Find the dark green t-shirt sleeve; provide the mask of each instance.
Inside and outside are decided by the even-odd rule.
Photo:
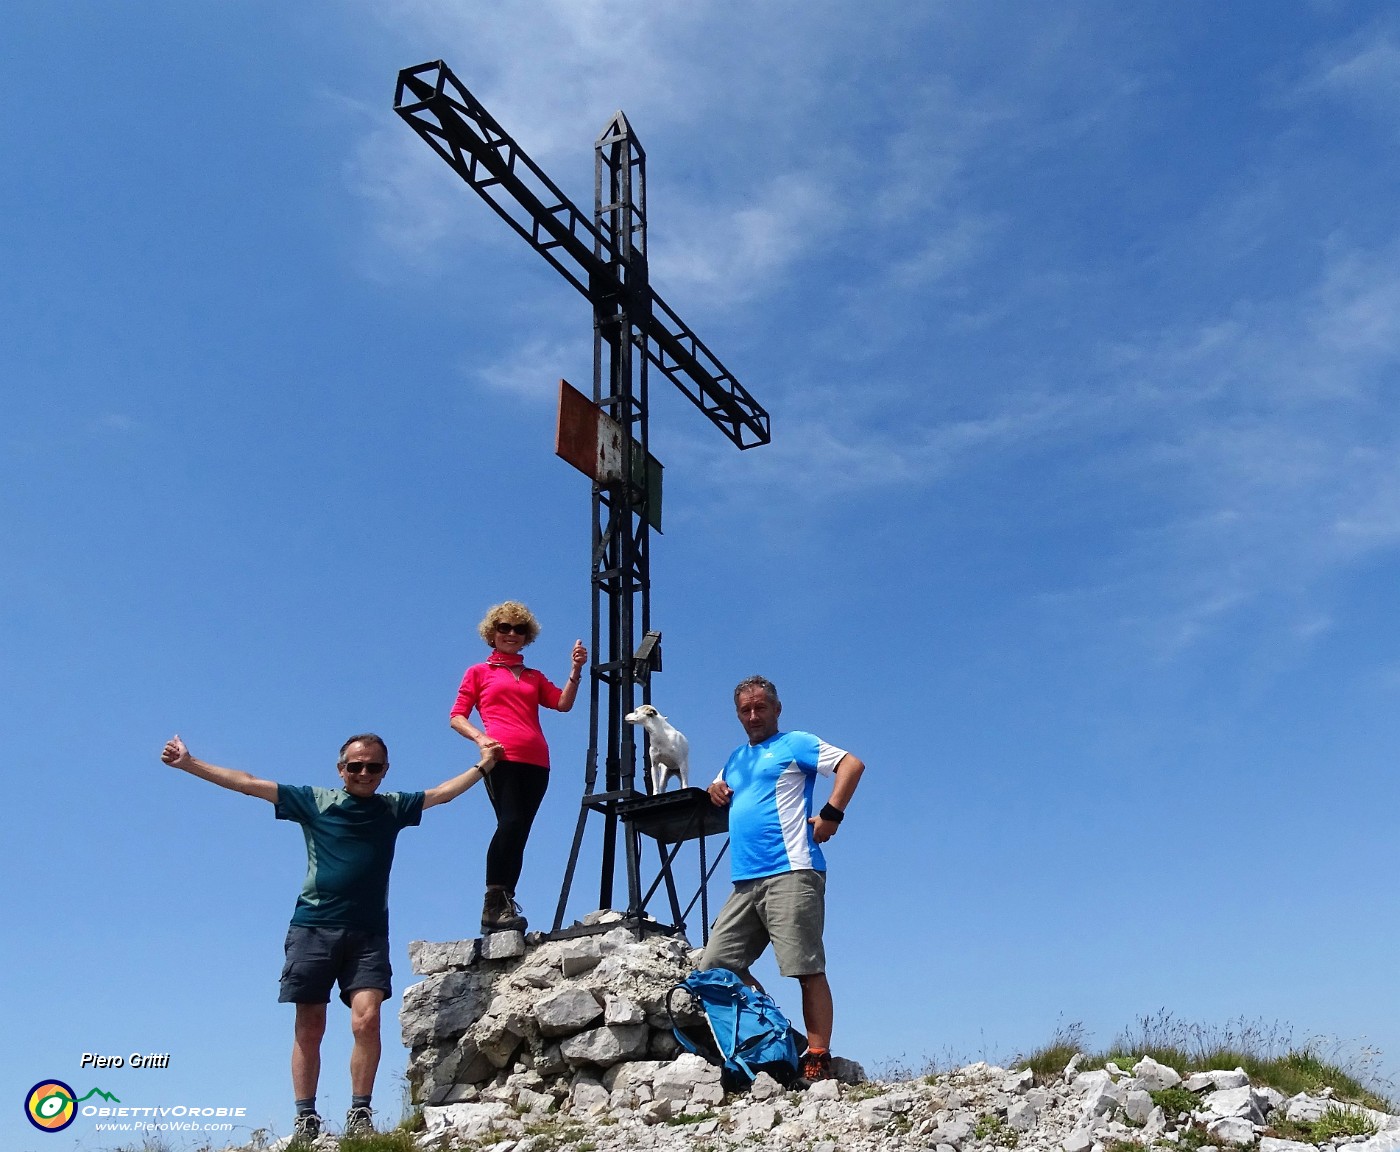
[[[416,826],[420,824],[424,805],[425,793],[421,791],[404,793],[390,793],[384,795],[384,799],[389,802],[398,827]]]
[[[309,786],[292,786],[278,783],[278,793],[274,809],[276,818],[280,820],[288,820],[300,823],[307,823],[317,814],[318,810],[313,788]]]

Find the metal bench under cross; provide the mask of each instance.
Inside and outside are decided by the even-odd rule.
[[[660,526],[660,468],[649,455],[648,372],[652,365],[674,384],[741,450],[770,442],[769,415],[649,285],[644,152],[620,110],[595,141],[595,205],[591,220],[554,184],[440,60],[400,71],[394,110],[539,254],[591,302],[594,319],[593,406],[620,429],[620,452],[607,475],[593,474],[590,742],[585,767],[585,791],[553,927],[560,934],[589,814],[604,818],[599,908],[612,907],[620,807],[644,794],[636,790],[636,746],[632,728],[622,718],[635,708],[637,686],[650,703],[650,673],[660,669],[659,635],[650,628],[649,529]],[[646,902],[641,891],[639,833],[623,820],[629,920],[640,927]],[[670,870],[670,857],[663,849],[661,870],[678,924],[683,919]],[[701,898],[707,880],[702,843]],[[598,789],[600,751],[604,770],[603,787]],[[570,390],[561,381],[561,409]],[[605,715],[606,745],[599,744]]]

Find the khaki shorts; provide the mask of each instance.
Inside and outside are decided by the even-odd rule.
[[[734,890],[717,917],[700,964],[701,970],[723,967],[743,975],[771,942],[780,973],[788,978],[824,973],[826,964],[823,944],[825,873],[806,869],[735,883]]]

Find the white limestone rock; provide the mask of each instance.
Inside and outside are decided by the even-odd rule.
[[[860,1101],[857,1107],[857,1117],[860,1124],[865,1128],[870,1129],[881,1128],[890,1123],[895,1114],[887,1098],[877,1096]]]
[[[1315,1145],[1307,1143],[1265,1136],[1259,1141],[1259,1152],[1317,1152]]]
[[[1214,1070],[1195,1073],[1183,1080],[1183,1086],[1189,1091],[1200,1093],[1209,1090],[1225,1090],[1243,1087],[1249,1085],[1249,1076],[1242,1070],[1238,1068],[1232,1071]]]
[[[770,1131],[777,1125],[779,1117],[777,1109],[773,1105],[763,1104],[758,1104],[746,1111],[744,1118],[744,1126],[752,1132],[766,1133]]]
[[[1241,1087],[1215,1090],[1202,1099],[1202,1110],[1208,1119],[1213,1118],[1241,1118],[1253,1123],[1262,1123],[1265,1119],[1267,1100],[1247,1085]]]
[[[1031,1101],[1023,1098],[1015,1101],[1008,1105],[1006,1115],[1006,1121],[1009,1128],[1020,1133],[1028,1133],[1035,1128],[1037,1119],[1037,1109]]]
[[[591,970],[598,964],[602,956],[601,946],[596,937],[585,937],[560,942],[561,946],[558,950],[560,970],[567,979]]]
[[[605,1024],[626,1025],[644,1024],[645,1016],[639,1006],[626,997],[605,991],[603,995],[604,999],[604,1020]]]
[[[636,1093],[642,1088],[651,1089],[657,1073],[663,1066],[662,1062],[649,1060],[634,1060],[618,1063],[608,1068],[601,1077],[602,1083],[611,1091],[621,1089]]]
[[[497,1069],[503,1069],[510,1065],[515,1054],[525,1039],[525,1025],[523,1017],[514,1012],[507,1015],[487,1018],[474,1027],[473,1035],[479,1052]]]
[[[693,1087],[686,1103],[685,1112],[704,1111],[722,1102],[725,1095],[724,1088],[720,1082],[698,1084]]]
[[[424,1107],[423,1115],[428,1134],[437,1134],[449,1129],[464,1139],[475,1139],[490,1129],[496,1120],[504,1118],[510,1112],[506,1104],[493,1102],[478,1103],[458,1103],[435,1107]]]
[[[959,1150],[970,1141],[974,1130],[975,1119],[965,1112],[956,1112],[938,1124],[929,1137],[930,1142],[936,1144],[945,1144]]]
[[[1034,1086],[1034,1073],[1029,1067],[1021,1070],[1013,1072],[1002,1081],[1001,1090],[1006,1093],[1019,1095],[1024,1093]]]
[[[424,976],[471,967],[477,960],[477,939],[459,940],[460,941],[434,942],[419,940],[411,941],[407,947],[412,970],[415,974]]]
[[[1400,1128],[1392,1127],[1382,1131],[1376,1135],[1354,1143],[1348,1147],[1347,1152],[1400,1152]]]
[[[658,1124],[670,1119],[673,1114],[671,1101],[664,1099],[656,1099],[641,1105],[640,1113],[643,1123],[649,1126]]]
[[[1234,1145],[1245,1146],[1255,1144],[1257,1137],[1254,1124],[1241,1116],[1226,1116],[1207,1123],[1207,1131],[1216,1141]]]
[[[568,986],[542,999],[535,1005],[533,1014],[542,1035],[551,1038],[576,1033],[586,1028],[604,1015],[604,1008],[592,992],[582,987]]]
[[[1082,1097],[1097,1096],[1106,1088],[1112,1087],[1112,1075],[1102,1068],[1077,1074],[1070,1082],[1070,1091],[1075,1095]]]
[[[1150,1144],[1165,1133],[1167,1128],[1167,1120],[1163,1107],[1157,1106],[1152,1109],[1143,1125],[1142,1136],[1144,1141]]]
[[[552,1094],[537,1091],[523,1087],[516,1095],[516,1101],[517,1107],[530,1114],[538,1116],[549,1114],[557,1108],[558,1102]]]
[[[652,1087],[657,1099],[667,1099],[679,1104],[688,1103],[696,1087],[708,1085],[720,1086],[721,1070],[696,1054],[684,1053],[670,1063],[660,1067],[653,1076]]]
[[[524,933],[517,931],[505,931],[488,934],[482,938],[480,944],[480,951],[483,959],[496,961],[512,959],[524,955],[526,948]]]
[[[610,1094],[600,1081],[590,1075],[580,1074],[574,1077],[569,1096],[570,1108],[574,1113],[585,1115],[606,1111],[609,1103]]]
[[[1063,1152],[1089,1152],[1094,1143],[1093,1138],[1089,1131],[1084,1128],[1076,1128],[1064,1138],[1061,1145]]]
[[[1156,1092],[1181,1085],[1182,1078],[1176,1070],[1145,1056],[1132,1067],[1132,1074],[1138,1082],[1137,1087],[1146,1092]]]
[[[1129,1119],[1138,1124],[1145,1124],[1154,1107],[1152,1099],[1148,1092],[1140,1089],[1136,1089],[1126,1093],[1123,1103],[1123,1112]]]
[[[456,1039],[485,1014],[490,994],[490,978],[478,968],[466,971],[450,971],[432,975],[405,990],[400,1017],[402,1039],[405,1046],[411,1048]]]
[[[646,1025],[621,1026],[617,1025],[606,1025],[567,1037],[560,1043],[560,1052],[569,1066],[594,1065],[605,1068],[623,1061],[638,1059],[646,1055],[648,1038]]]

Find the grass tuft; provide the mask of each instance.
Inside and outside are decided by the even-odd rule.
[[[413,1132],[401,1128],[388,1132],[362,1136],[342,1137],[339,1144],[340,1152],[420,1152]]]
[[[1083,1069],[1099,1068],[1111,1060],[1126,1070],[1146,1055],[1186,1076],[1197,1071],[1242,1068],[1255,1084],[1266,1084],[1289,1096],[1302,1092],[1314,1094],[1329,1086],[1340,1100],[1390,1112],[1397,1111],[1393,1085],[1379,1076],[1380,1053],[1375,1049],[1314,1036],[1296,1044],[1288,1026],[1240,1018],[1219,1026],[1205,1026],[1180,1020],[1163,1008],[1153,1015],[1140,1017],[1135,1025],[1119,1033],[1105,1052],[1094,1052],[1088,1047],[1082,1023],[1060,1024],[1048,1043],[1029,1054],[1015,1057],[1012,1067],[1033,1069],[1038,1084],[1056,1078],[1076,1052],[1084,1052]]]
[[[1315,1121],[1291,1121],[1281,1116],[1271,1123],[1270,1132],[1280,1138],[1316,1144],[1320,1144],[1344,1137],[1370,1136],[1376,1134],[1378,1127],[1367,1114],[1353,1107],[1333,1106]]]

